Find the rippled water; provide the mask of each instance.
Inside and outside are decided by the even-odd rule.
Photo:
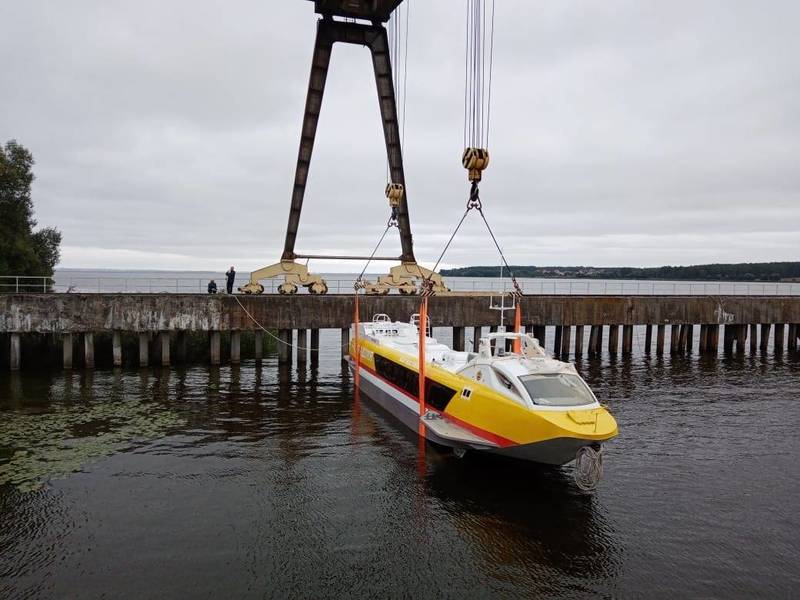
[[[273,360],[238,367],[0,374],[0,597],[162,598],[485,597],[491,594],[507,597],[792,597],[800,585],[799,449],[796,427],[800,419],[800,360],[796,357],[679,358],[583,361],[579,369],[619,419],[621,436],[607,447],[605,479],[592,497],[576,491],[569,471],[470,457],[459,459],[428,446],[421,454],[416,438],[363,398],[354,398],[351,379],[340,369],[337,336],[328,340],[319,366],[282,374]]]

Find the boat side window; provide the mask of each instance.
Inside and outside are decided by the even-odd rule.
[[[418,400],[419,386],[419,377],[418,373],[384,357],[376,354],[375,359],[376,370],[379,375],[403,390],[414,398]],[[455,395],[457,391],[431,379],[426,377],[426,400],[427,404],[438,410],[443,411]]]
[[[525,402],[516,386],[514,384],[508,377],[497,369],[493,367],[493,371],[500,386],[501,386],[513,394],[515,400],[525,405]]]
[[[566,373],[531,375],[522,376],[520,380],[535,404],[546,406],[580,406],[594,403],[595,399],[591,391],[578,375]]]

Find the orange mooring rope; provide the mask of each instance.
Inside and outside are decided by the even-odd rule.
[[[518,299],[515,305],[515,313],[514,330],[517,334],[521,333],[521,305]],[[513,352],[518,354],[521,353],[521,342],[520,338],[515,338],[513,344]]]
[[[360,357],[359,328],[359,305],[358,294],[356,290],[354,308],[354,344],[355,356],[351,357],[354,361],[354,375],[356,388],[358,388],[360,384],[360,373],[359,369]]]
[[[426,410],[425,403],[425,349],[427,325],[427,297],[423,297],[420,308],[419,331],[419,408],[420,413],[419,433],[424,436],[424,427],[423,418]]]

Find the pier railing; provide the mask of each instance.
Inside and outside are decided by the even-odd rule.
[[[611,295],[740,296],[800,296],[800,283],[782,282],[715,282],[635,280],[550,279],[545,280],[519,279],[524,294],[533,295]],[[58,275],[54,277],[0,276],[0,293],[39,293],[44,292],[67,293],[161,293],[207,294],[208,278],[190,277],[138,277]],[[450,290],[463,292],[484,291],[501,293],[510,291],[509,281],[497,278],[463,278],[452,277],[444,279]],[[354,278],[326,278],[330,294],[353,294]],[[281,281],[274,279],[262,281],[266,294],[276,294]],[[224,281],[221,277],[217,284],[219,293],[225,293]],[[234,289],[247,282],[247,277],[236,279]],[[304,287],[298,293],[307,293]]]

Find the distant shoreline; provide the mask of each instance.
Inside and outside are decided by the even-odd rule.
[[[553,279],[594,279],[695,281],[784,282],[789,283],[800,282],[800,261],[794,262],[718,264],[640,268],[632,267],[595,267],[581,266],[567,267],[547,266],[543,267],[531,266],[511,266],[514,276],[522,278]],[[500,273],[500,266],[473,266],[451,269],[441,269],[441,275],[452,277],[498,277]]]

